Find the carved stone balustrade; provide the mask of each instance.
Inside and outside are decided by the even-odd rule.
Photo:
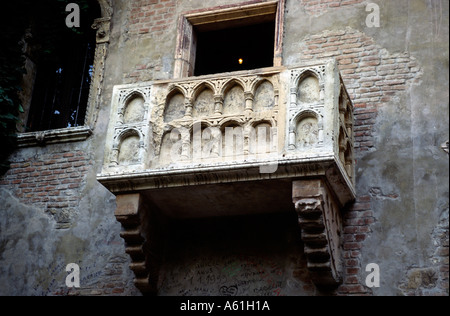
[[[353,107],[334,60],[320,62],[289,67],[264,68],[256,70],[116,86],[113,93],[109,127],[106,139],[104,165],[97,179],[118,197],[116,216],[124,228],[123,236],[133,261],[132,268],[137,275],[136,284],[144,293],[155,293],[155,269],[160,263],[158,240],[154,233],[154,224],[147,222],[162,215],[185,218],[271,212],[281,210],[297,210],[310,275],[318,286],[336,285],[342,280],[340,259],[341,211],[346,204],[354,199],[354,166]]]

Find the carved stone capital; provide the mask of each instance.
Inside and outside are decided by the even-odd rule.
[[[342,281],[341,270],[341,240],[340,236],[342,228],[341,219],[338,205],[333,199],[328,189],[324,180],[302,180],[293,182],[293,200],[298,216],[298,222],[301,229],[302,240],[304,244],[304,249],[307,260],[307,266],[313,281],[318,287],[325,287],[336,286]]]
[[[214,95],[214,103],[215,105],[214,110],[215,114],[220,115],[222,115],[223,111],[223,101],[224,103],[223,95],[219,94],[218,95]]]
[[[191,98],[187,98],[185,101],[185,110],[186,108],[185,114],[185,118],[188,119],[192,118],[193,106],[193,100]]]
[[[95,20],[92,26],[93,29],[97,30],[96,39],[97,44],[105,43],[109,42],[110,28],[110,17],[106,17],[102,18],[99,18]]]

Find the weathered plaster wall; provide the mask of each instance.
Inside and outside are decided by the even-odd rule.
[[[448,2],[437,0],[312,1],[306,0],[287,0],[283,54],[284,66],[322,57],[338,58],[343,79],[355,105],[355,115],[357,200],[344,214],[344,248],[345,279],[336,294],[411,295],[448,295],[448,203],[449,191],[448,156],[440,146],[449,139],[448,124],[449,109],[448,98]],[[12,156],[13,167],[0,181],[0,294],[24,295],[87,294],[140,295],[133,284],[133,273],[128,268],[129,260],[120,234],[121,226],[114,218],[115,198],[95,180],[101,168],[113,86],[133,82],[172,78],[177,30],[177,17],[183,12],[237,3],[239,1],[153,0],[126,1],[115,0],[109,49],[101,103],[93,135],[84,142],[23,149]],[[218,224],[213,221],[204,223],[223,231],[230,225],[245,242],[241,244],[222,240],[219,233],[207,230],[194,232],[175,223],[168,228],[167,249],[173,250],[165,258],[166,265],[160,275],[161,294],[236,294],[231,282],[222,282],[223,278],[236,279],[248,295],[269,293],[255,293],[266,285],[270,294],[305,295],[318,294],[305,273],[303,255],[292,241],[293,235],[289,220],[284,217],[281,221],[287,236],[281,237],[278,229],[268,235],[270,261],[255,237],[246,237],[248,233],[256,236],[262,232],[257,228],[248,229],[233,223]],[[70,290],[65,287],[66,265],[72,261],[81,267],[81,289]],[[365,285],[365,266],[376,262],[381,268],[380,288],[369,289]],[[368,2],[379,4],[381,15],[379,28],[367,28],[365,7]],[[257,227],[266,227],[266,220],[260,217]],[[262,281],[250,284],[259,271]],[[191,227],[198,228],[202,223],[194,222]],[[244,254],[247,249],[253,249],[254,254]],[[202,277],[208,273],[217,279]],[[230,254],[231,245],[236,251]]]
[[[251,216],[241,216],[226,218],[201,219],[178,221],[172,224],[165,249],[165,256],[159,281],[160,295],[193,295],[234,296],[238,295],[265,296],[276,296],[285,295],[308,296],[318,293],[308,275],[303,249],[298,242],[298,231],[296,223],[296,215],[292,213],[282,213]]]
[[[109,113],[107,108],[110,101],[106,94],[101,96],[101,105],[93,131],[93,135],[87,141],[33,147],[18,150],[11,158],[12,167],[8,173],[0,179],[0,295],[141,295],[133,284],[133,272],[128,269],[129,259],[120,235],[121,227],[114,217],[115,197],[96,181],[96,177],[103,159],[104,134],[108,124]],[[65,283],[67,275],[66,266],[70,263],[77,263],[80,268],[80,288],[68,288]],[[120,6],[117,6],[117,17],[120,17]]]
[[[366,237],[347,234],[349,255],[357,260],[355,275],[362,281],[366,277],[365,266],[370,263],[379,263],[381,271],[381,287],[373,289],[373,295],[443,294],[448,292],[448,156],[440,147],[448,139],[448,46],[445,39],[448,35],[448,4],[442,1],[372,1],[380,6],[380,28],[368,28],[365,24],[365,6],[367,2],[346,7],[321,9],[308,17],[295,1],[288,2],[284,58],[286,63],[293,63],[305,58],[316,58],[320,56],[334,56],[338,58],[345,83],[355,105],[357,161],[357,189],[358,201],[350,209],[347,222],[347,232],[369,231]],[[373,215],[369,222],[356,220],[364,213]],[[344,292],[353,288],[340,288]]]
[[[114,197],[104,188],[96,182],[95,171],[95,154],[90,155],[89,167],[78,172],[73,165],[77,162],[66,162],[62,157],[78,151],[93,152],[87,144],[80,145],[60,145],[43,148],[22,150],[13,157],[18,165],[28,165],[27,177],[13,181],[8,179],[22,175],[7,174],[0,189],[0,198],[2,202],[0,228],[1,235],[0,260],[0,293],[4,295],[62,295],[75,293],[85,295],[112,294],[136,294],[132,282],[132,272],[127,269],[128,258],[124,251],[123,242],[119,235],[120,227],[113,216],[115,205]],[[66,287],[66,265],[73,262],[80,266],[80,280],[83,287],[76,292]],[[40,174],[30,176],[34,171]]]

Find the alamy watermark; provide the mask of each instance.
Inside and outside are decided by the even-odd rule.
[[[367,276],[365,280],[365,283],[367,287],[372,288],[379,288],[380,286],[380,269],[379,265],[374,263],[371,263],[366,266],[366,272],[370,272]]]
[[[80,286],[80,268],[78,264],[73,263],[69,263],[66,267],[66,272],[70,272],[66,277],[65,282],[66,286],[70,288],[74,288],[72,287],[79,288]]]
[[[365,8],[366,12],[370,12],[366,18],[366,26],[370,28],[376,27],[380,27],[380,6],[375,3],[368,3]],[[78,4],[74,3],[70,3],[66,5],[65,11],[70,13],[66,18],[66,24],[68,28],[76,27],[80,27],[80,8]],[[242,61],[240,59],[240,64]]]
[[[70,3],[66,6],[65,10],[66,12],[70,12],[70,13],[66,18],[65,22],[67,27],[70,28],[76,27],[77,28],[81,26],[80,19],[80,8],[78,4],[74,3]]]
[[[370,28],[377,27],[375,28],[379,28],[380,26],[380,9],[378,5],[374,3],[368,3],[366,7],[366,12],[372,12],[366,16],[366,26]]]

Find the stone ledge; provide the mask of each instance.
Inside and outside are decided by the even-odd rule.
[[[178,187],[183,187],[224,183],[256,181],[279,179],[295,179],[307,177],[323,177],[327,178],[331,187],[339,197],[339,201],[342,206],[355,199],[356,194],[344,171],[337,161],[336,157],[331,155],[310,159],[298,159],[286,160],[262,161],[255,163],[243,163],[218,166],[187,166],[183,169],[167,170],[149,170],[133,172],[110,174],[97,174],[97,180],[109,190],[115,194],[121,194],[125,192],[131,192]],[[261,173],[259,168],[272,165],[276,165],[277,169],[272,173]]]
[[[44,146],[49,144],[53,144],[71,142],[83,141],[87,139],[92,133],[91,127],[82,126],[84,127],[79,127],[59,129],[43,131],[36,132],[22,133],[18,135],[18,148],[40,146]]]

